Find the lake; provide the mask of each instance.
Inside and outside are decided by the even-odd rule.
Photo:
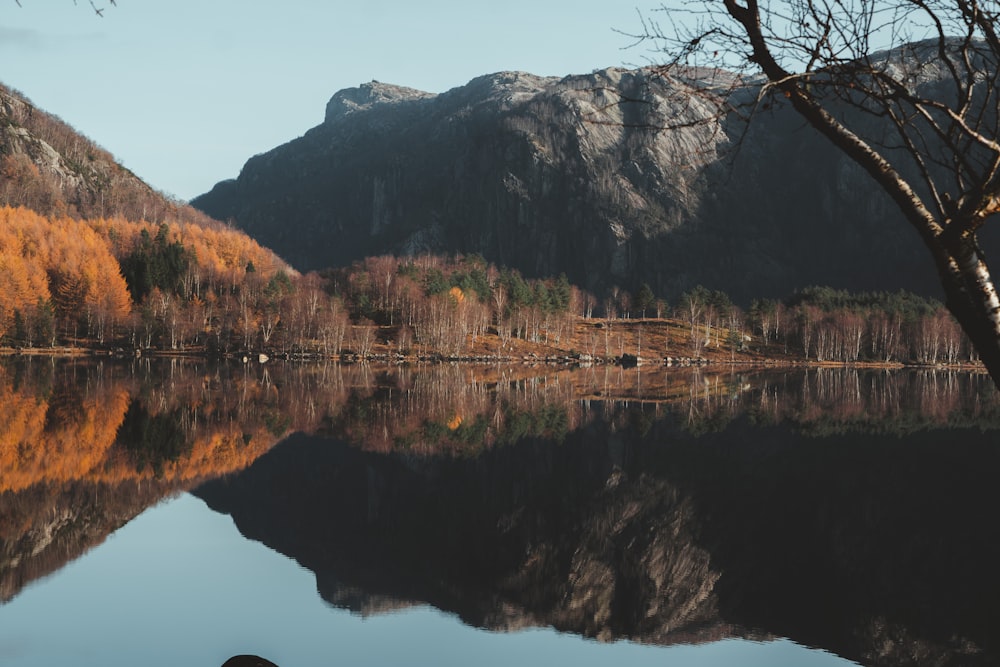
[[[1000,401],[987,376],[975,373],[833,369],[778,371],[595,367],[433,365],[406,367],[266,364],[231,365],[167,359],[122,363],[11,359],[0,370],[0,665],[219,665],[233,654],[257,653],[284,667],[333,664],[810,666],[845,665],[1000,665],[999,575]]]

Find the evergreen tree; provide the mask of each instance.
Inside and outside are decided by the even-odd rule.
[[[642,283],[642,284],[636,295],[635,307],[640,311],[641,317],[646,318],[646,311],[654,308],[656,304],[656,298],[648,283]]]

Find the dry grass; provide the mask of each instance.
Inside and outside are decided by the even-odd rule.
[[[516,361],[582,359],[599,363],[616,361],[626,354],[638,357],[641,363],[663,364],[668,357],[674,363],[715,362],[750,364],[792,364],[801,360],[794,355],[786,353],[780,345],[756,346],[751,339],[740,349],[734,350],[726,341],[728,330],[711,328],[710,343],[695,353],[690,341],[691,333],[687,324],[675,319],[587,319],[577,317],[567,333],[558,338],[541,336],[538,341],[512,338],[505,342],[492,332],[469,341],[462,358]],[[392,356],[398,352],[391,342],[396,339],[398,327],[381,327],[372,353],[377,357]],[[405,357],[434,356],[434,351],[414,345]],[[704,336],[704,328],[699,326],[699,335]]]

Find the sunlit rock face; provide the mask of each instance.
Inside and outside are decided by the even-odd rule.
[[[566,273],[571,281],[597,292],[615,286],[634,291],[643,281],[669,300],[698,283],[725,290],[738,299],[785,295],[797,287],[820,284],[858,290],[907,289],[930,295],[938,290],[933,269],[919,241],[868,177],[781,104],[760,112],[748,130],[740,120],[715,117],[722,94],[753,99],[753,87],[732,89],[732,76],[715,70],[693,70],[683,80],[648,69],[608,69],[558,79],[507,71],[484,76],[444,93],[432,94],[376,82],[336,93],[328,104],[324,122],[293,141],[250,159],[236,179],[222,182],[192,203],[218,219],[231,220],[302,270],[342,265],[362,257],[387,253],[472,252],[536,277]]]

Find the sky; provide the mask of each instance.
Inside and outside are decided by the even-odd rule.
[[[246,159],[300,136],[323,120],[326,102],[336,91],[376,80],[437,93],[459,86],[480,75],[511,69],[542,75],[580,74],[611,66],[639,66],[655,61],[656,53],[625,35],[641,30],[640,12],[648,16],[661,3],[644,0],[622,3],[599,0],[374,0],[350,3],[330,0],[119,0],[113,8],[107,0],[92,0],[105,11],[99,18],[84,0],[0,0],[0,82],[23,93],[38,107],[57,116],[113,154],[123,164],[155,188],[185,201],[209,190],[218,181],[237,176]]]

